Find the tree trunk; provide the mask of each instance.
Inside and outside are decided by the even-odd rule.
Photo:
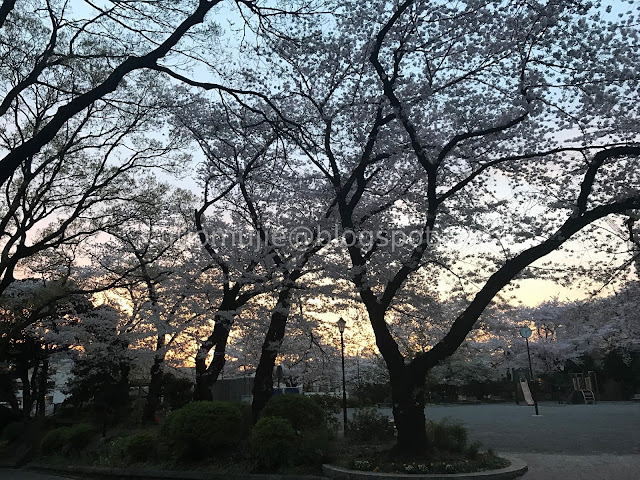
[[[31,416],[31,412],[33,405],[32,388],[31,381],[29,377],[28,368],[23,368],[22,372],[20,377],[22,382],[23,404],[23,415],[25,420],[29,420]],[[37,376],[38,366],[36,363],[32,376]]]
[[[392,391],[393,414],[397,432],[397,444],[395,448],[395,455],[400,456],[406,455],[412,456],[425,454],[429,446],[426,433],[425,418],[425,376],[417,375],[407,365],[395,372],[390,371]]]
[[[376,343],[385,361],[390,378],[392,394],[394,420],[397,431],[397,444],[394,450],[395,456],[414,456],[424,455],[429,446],[426,434],[424,409],[425,405],[425,381],[427,370],[411,363],[407,364],[404,357],[400,352],[397,343],[388,330],[385,320],[385,309],[370,295],[363,294],[369,317],[376,339]]]
[[[228,317],[233,313],[228,311],[216,314],[214,330],[210,336],[200,347],[196,356],[195,364],[196,376],[196,381],[194,393],[194,400],[205,400],[209,401],[213,400],[211,388],[216,381],[225,364],[225,351],[229,334],[231,327],[231,322]],[[215,347],[213,359],[207,368],[206,359],[209,351]]]
[[[46,405],[45,400],[47,389],[48,376],[49,362],[47,358],[42,360],[42,365],[39,376],[38,380],[38,385],[36,407],[36,411],[38,416],[46,416]]]
[[[290,300],[292,287],[284,287],[279,294],[277,303],[272,312],[269,328],[264,340],[262,347],[261,355],[254,379],[252,409],[253,422],[256,422],[261,411],[272,396],[273,388],[273,371],[275,364],[285,332],[286,325],[291,305]]]
[[[130,387],[129,376],[131,368],[129,364],[123,361],[120,365],[120,378],[116,386],[117,392],[117,404],[114,409],[115,422],[118,423],[121,417],[128,409],[130,401],[129,394]]]
[[[203,360],[200,362],[196,359],[196,382],[194,388],[194,401],[200,401],[204,400],[208,401],[212,401],[213,399],[211,388],[216,381],[211,378],[211,374],[207,370],[206,365]]]
[[[160,401],[162,393],[162,385],[164,365],[164,358],[159,354],[157,354],[154,359],[154,363],[151,368],[150,373],[150,383],[147,398],[143,412],[142,422],[147,424],[151,423],[155,423],[155,415],[160,405]]]

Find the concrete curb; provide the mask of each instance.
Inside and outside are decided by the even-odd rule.
[[[325,477],[309,475],[256,474],[235,474],[204,472],[186,472],[162,470],[150,470],[79,466],[52,466],[41,464],[31,463],[25,467],[26,469],[54,475],[65,475],[79,478],[120,480],[326,480]]]
[[[331,465],[323,465],[323,474],[331,479],[338,480],[444,480],[512,480],[524,474],[528,468],[527,464],[523,460],[506,455],[499,455],[503,458],[510,461],[511,465],[502,469],[469,473],[447,474],[412,474],[390,473],[379,473],[351,470]]]

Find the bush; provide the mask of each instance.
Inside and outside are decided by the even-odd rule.
[[[127,463],[144,462],[155,457],[156,445],[155,438],[151,433],[141,432],[125,438],[122,444],[124,452],[124,456]]]
[[[324,412],[317,402],[308,397],[298,394],[282,394],[271,398],[262,411],[262,417],[278,417],[286,419],[295,430],[302,432],[312,430],[322,429],[326,427],[326,417]]]
[[[64,444],[64,432],[70,427],[60,427],[62,428],[57,428],[46,433],[42,439],[40,444],[42,453],[46,455],[53,454],[59,452],[62,448]]]
[[[242,434],[242,438],[247,438],[252,427],[254,423],[253,420],[253,414],[252,407],[251,403],[243,402],[236,402],[232,403],[238,408],[243,419],[241,424],[236,426],[241,430]]]
[[[335,437],[335,432],[327,428],[323,428],[313,431],[308,431],[302,434],[299,450],[294,460],[295,464],[304,465],[320,465],[327,462],[330,458],[331,444]]]
[[[163,375],[162,384],[162,396],[165,407],[169,410],[176,410],[185,406],[190,402],[193,395],[192,387],[193,387],[192,381],[186,378],[181,378],[167,372]]]
[[[313,395],[308,397],[317,403],[323,410],[328,415],[332,414],[336,414],[340,412],[342,408],[342,399],[333,395],[325,394],[319,394],[317,395]]]
[[[84,448],[89,442],[96,432],[95,428],[90,424],[83,423],[68,427],[60,427],[50,431],[45,435],[41,441],[41,450],[45,455],[61,452],[68,453],[72,451],[78,451]]]
[[[478,458],[482,444],[479,442],[472,442],[466,449],[466,454],[469,459],[474,460]]]
[[[387,416],[378,413],[377,409],[371,408],[366,409],[360,409],[355,412],[353,418],[347,423],[346,434],[349,438],[359,441],[378,441],[394,438],[394,426]]]
[[[63,439],[66,445],[68,445],[71,450],[81,450],[87,445],[96,432],[96,430],[92,424],[82,423],[67,428],[64,434],[64,438]]]
[[[391,388],[389,383],[376,383],[360,382],[355,387],[353,391],[353,396],[358,399],[363,406],[372,406],[379,403],[391,403]]]
[[[16,412],[11,409],[4,406],[5,405],[0,405],[0,431],[3,432],[6,427],[11,424],[16,422],[20,422],[22,419],[21,413]]]
[[[197,401],[189,404],[184,407],[170,413],[165,422],[163,432],[168,442],[172,447],[175,453],[182,457],[197,458],[209,455],[217,450],[232,447],[240,441],[244,430],[238,427],[243,424],[243,416],[237,405],[224,402]]]
[[[2,432],[2,439],[8,443],[12,443],[22,437],[25,431],[25,423],[21,422],[12,422],[5,426]]]
[[[269,469],[274,469],[282,465],[291,464],[298,449],[300,438],[296,433],[289,421],[283,418],[274,416],[262,417],[256,424],[251,433],[250,442],[252,451],[259,466]]]
[[[427,422],[427,434],[433,446],[439,449],[447,451],[460,453],[464,451],[467,445],[468,436],[466,428],[462,424],[452,423],[446,418],[437,423],[430,421]]]

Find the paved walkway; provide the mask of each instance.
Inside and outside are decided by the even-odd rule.
[[[594,405],[563,405],[556,403],[542,402],[539,409],[541,416],[535,418],[533,407],[511,404],[447,405],[427,406],[426,417],[437,422],[446,416],[467,426],[471,441],[479,440],[487,447],[524,459],[529,466],[529,472],[522,476],[522,480],[640,480],[640,403],[622,402],[605,402]],[[391,409],[382,410],[390,415]]]
[[[426,409],[427,418],[434,420],[450,417],[459,420],[468,427],[470,438],[498,451],[505,451],[530,453],[567,454],[585,455],[594,454],[640,454],[640,403],[622,402],[606,402],[593,405],[564,405],[556,403],[545,402],[540,404],[540,417],[535,417],[533,407],[511,404],[486,404],[462,406],[433,406]]]
[[[55,476],[22,470],[6,469],[0,469],[0,480],[72,480],[66,477]]]
[[[585,455],[594,454],[640,454],[640,402],[606,402],[593,405],[562,405],[557,403],[545,402],[540,404],[540,417],[533,416],[534,409],[524,405],[504,404],[452,405],[433,405],[426,408],[426,418],[437,421],[447,417],[464,424],[468,428],[470,441],[480,441],[485,447],[491,447],[497,451],[532,453],[565,454]],[[385,413],[391,418],[391,409],[380,409],[381,413]]]
[[[514,455],[526,461],[529,467],[529,471],[519,479],[526,480],[640,480],[640,455],[613,455],[609,454],[595,455],[562,455],[514,453]]]

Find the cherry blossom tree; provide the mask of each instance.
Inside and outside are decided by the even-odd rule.
[[[607,215],[625,216],[640,206],[637,104],[638,96],[638,34],[632,12],[615,17],[593,2],[484,2],[473,0],[452,3],[407,1],[344,5],[337,18],[305,32],[303,42],[274,45],[272,68],[282,89],[299,102],[296,112],[306,131],[294,144],[332,187],[343,240],[351,265],[350,277],[368,314],[378,348],[389,370],[400,452],[420,450],[428,443],[424,427],[424,390],[426,373],[458,350],[494,298],[512,282],[550,269],[538,260],[560,250],[564,253],[581,238],[600,239],[593,233]],[[403,354],[390,326],[390,312],[414,277],[435,285],[459,282],[467,302],[446,320],[442,334],[432,347],[409,358]]]
[[[0,138],[0,186],[3,192],[0,208],[0,294],[20,273],[31,256],[77,244],[111,223],[116,225],[120,220],[107,215],[105,210],[118,202],[126,203],[135,199],[136,178],[149,169],[168,171],[188,162],[188,157],[175,155],[178,146],[174,139],[163,136],[164,118],[160,108],[172,100],[166,93],[171,82],[188,81],[187,75],[194,72],[214,71],[213,76],[220,81],[211,88],[241,94],[246,93],[222,84],[235,77],[228,57],[241,55],[243,38],[259,39],[261,35],[276,34],[275,19],[282,15],[302,16],[314,10],[315,5],[307,4],[289,11],[252,2],[195,1],[107,2],[103,5],[94,2],[46,0],[24,3],[9,0],[0,6],[0,117],[3,129]],[[208,12],[216,8],[221,15],[241,19],[246,31],[237,38],[235,28],[225,32],[236,49],[232,51],[213,42],[222,31]]]
[[[195,328],[201,324],[200,320],[206,318],[207,291],[200,288],[208,268],[201,260],[200,247],[194,238],[192,220],[193,198],[189,193],[149,179],[141,188],[147,201],[141,205],[135,205],[130,219],[106,230],[111,240],[102,242],[92,254],[95,262],[100,264],[106,275],[112,275],[125,281],[126,285],[113,292],[130,305],[131,312],[127,319],[129,340],[138,353],[148,351],[153,352],[149,373],[150,383],[143,418],[144,422],[153,422],[160,403],[166,359],[173,347],[180,344],[180,337],[187,328]],[[139,359],[138,363],[147,364]]]
[[[196,226],[204,247],[224,277],[222,298],[216,308],[215,327],[210,336],[202,343],[196,358],[197,398],[210,397],[210,386],[218,376],[226,361],[225,351],[232,326],[237,315],[252,299],[269,293],[275,297],[256,370],[253,390],[255,419],[271,395],[273,384],[272,374],[283,338],[295,291],[301,287],[299,280],[308,273],[310,260],[334,238],[329,230],[323,228],[330,216],[332,207],[325,192],[313,186],[314,178],[304,171],[302,163],[284,149],[284,140],[293,135],[299,126],[286,121],[272,102],[260,97],[251,103],[230,98],[215,103],[200,99],[195,110],[185,108],[175,114],[178,125],[186,128],[197,142],[206,158],[202,171],[204,187],[204,203],[195,213]],[[206,367],[205,358],[214,349],[212,361]],[[218,220],[205,222],[205,213],[208,218],[218,214]],[[329,234],[320,238],[320,230],[324,230]]]
[[[124,414],[129,403],[129,375],[134,363],[135,356],[130,348],[130,339],[126,321],[122,311],[104,303],[81,317],[81,327],[76,342],[83,348],[73,351],[72,357],[74,364],[71,371],[72,375],[65,386],[65,392],[69,397],[70,403],[79,406],[91,405],[101,414],[104,433],[109,422],[109,415],[116,420]]]
[[[0,361],[3,384],[9,387],[4,394],[14,410],[19,410],[16,394],[17,388],[16,382],[20,381],[22,392],[22,414],[27,420],[34,409],[38,415],[45,415],[45,396],[47,392],[51,358],[68,350],[77,343],[79,319],[93,310],[93,306],[86,296],[76,294],[60,295],[61,290],[67,290],[67,286],[58,282],[45,283],[42,279],[30,278],[18,281],[11,285],[0,298],[2,348],[0,350]]]

